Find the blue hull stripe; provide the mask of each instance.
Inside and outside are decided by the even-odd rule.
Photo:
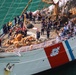
[[[68,49],[70,55],[73,61],[75,58],[72,52],[71,46],[70,46],[68,41],[66,39],[65,43]]]

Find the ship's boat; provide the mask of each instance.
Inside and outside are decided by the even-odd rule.
[[[22,47],[15,50],[15,52],[1,52],[0,55],[0,68],[1,66],[0,70],[0,74],[3,75],[30,75],[34,74],[50,69],[57,67],[72,61],[76,59],[76,36],[73,37],[67,40],[54,44],[52,44],[51,46],[50,41],[47,41],[43,43],[35,45],[32,45],[31,50],[29,46],[27,47]],[[40,47],[43,46],[45,47]]]

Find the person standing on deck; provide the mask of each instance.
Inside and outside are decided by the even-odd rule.
[[[47,35],[47,39],[49,39],[50,33],[50,29],[48,28],[46,29]]]
[[[44,35],[44,27],[42,27],[41,30],[41,35]]]
[[[22,29],[23,30],[24,36],[25,38],[27,35],[27,30],[24,25]]]
[[[40,32],[37,28],[36,35],[37,40],[39,40],[40,36]]]

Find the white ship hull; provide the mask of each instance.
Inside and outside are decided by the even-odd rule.
[[[60,43],[44,48],[39,49],[26,52],[22,52],[21,55],[21,56],[14,55],[10,56],[10,54],[8,55],[9,54],[4,54],[4,56],[2,56],[3,58],[0,58],[0,74],[3,75],[30,75],[40,72],[50,69],[51,69],[64,64],[76,59],[76,36],[66,41],[64,41]],[[11,65],[14,64],[12,71],[8,71],[10,72],[4,70],[4,69],[9,62]],[[1,53],[0,56],[1,57]]]

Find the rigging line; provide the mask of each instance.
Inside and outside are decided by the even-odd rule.
[[[47,7],[45,6],[48,5],[44,3],[43,9]]]
[[[31,4],[35,4],[39,2],[41,1],[38,1],[34,2],[36,1],[32,2]]]
[[[32,1],[33,0],[29,0],[29,1],[24,9],[21,14],[21,15],[24,14],[24,13],[29,6]]]
[[[22,3],[14,3],[17,4],[28,4],[24,2],[20,2]]]
[[[38,10],[40,8],[41,4],[41,0],[39,2],[39,4],[37,8]]]
[[[44,2],[43,1],[44,5],[43,8],[45,8],[51,5],[49,4],[48,4]]]
[[[18,5],[13,14],[10,19],[11,20],[17,10],[17,9],[19,6],[22,0],[20,0],[19,4]],[[15,5],[15,2],[14,3]]]
[[[1,9],[6,0],[4,0],[1,6],[0,5],[0,9]],[[2,25],[1,23],[0,29],[1,31]]]
[[[38,3],[38,4],[41,4],[41,0],[40,1],[32,2],[31,5],[29,9],[30,10],[33,7],[34,8],[36,7],[38,9],[38,5],[33,6],[33,4]],[[37,7],[36,6],[37,6]]]
[[[32,1],[29,9],[30,10],[31,9],[33,2]]]
[[[43,4],[42,0],[40,0],[40,2],[39,7],[38,5],[39,10],[43,9],[43,8],[45,4]]]
[[[4,21],[6,18],[6,17],[8,14],[10,10],[12,5],[14,0],[12,2],[12,3],[11,3],[9,8],[1,24],[2,25]]]
[[[4,0],[1,6],[0,7],[1,9],[6,0]]]

